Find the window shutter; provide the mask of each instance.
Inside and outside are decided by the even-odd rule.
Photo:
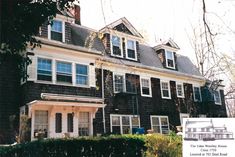
[[[96,87],[96,79],[95,70],[95,66],[94,65],[90,65],[89,68],[89,81],[90,87]]]
[[[27,69],[27,73],[28,77],[27,80],[30,81],[36,81],[36,71],[37,69],[36,66],[37,68],[36,63],[36,57],[34,56],[29,56],[29,58],[30,58],[32,63],[29,65],[28,65]]]

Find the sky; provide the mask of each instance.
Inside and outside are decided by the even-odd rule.
[[[98,30],[102,28],[106,25],[119,19],[119,18],[126,17],[135,28],[142,34],[149,45],[154,46],[161,41],[164,41],[171,38],[177,43],[180,49],[177,53],[187,56],[196,64],[196,61],[193,49],[190,43],[192,39],[192,28],[198,28],[200,21],[202,18],[202,5],[201,0],[80,0],[81,10],[81,25]],[[216,43],[218,50],[234,58],[235,60],[235,0],[205,0],[208,12],[207,17],[210,25],[213,30],[220,33],[217,37]]]

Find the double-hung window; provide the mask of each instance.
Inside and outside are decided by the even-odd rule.
[[[90,123],[89,116],[89,112],[80,112],[79,115],[79,123],[78,128],[79,126],[78,130],[79,132],[79,136],[89,136],[90,126],[89,128]]]
[[[221,105],[221,99],[219,91],[214,91],[214,98],[215,104],[220,105]]]
[[[35,137],[40,135],[38,134],[44,135],[42,136],[46,138],[47,137],[48,129],[48,111],[38,110],[36,110],[35,113],[34,131],[34,135]]]
[[[51,26],[51,30],[50,34],[51,36],[51,40],[61,41],[62,43],[63,39],[63,25],[62,21],[54,20],[53,19],[53,24]]]
[[[52,61],[49,59],[38,58],[37,63],[37,79],[39,80],[48,81],[52,81]]]
[[[161,81],[161,90],[162,98],[170,99],[171,97],[170,89],[169,82],[167,81]]]
[[[123,57],[121,46],[121,38],[117,36],[112,35],[111,39],[112,49],[111,47],[112,50],[111,51],[113,56]]]
[[[136,60],[136,56],[137,58],[136,53],[136,46],[135,41],[129,40],[127,40],[127,59]]]
[[[194,101],[196,102],[200,102],[201,100],[201,96],[200,87],[195,87],[193,88],[194,96]]]
[[[124,79],[124,75],[122,75],[114,74],[114,91],[115,93],[124,92],[125,90],[124,84],[125,86]]]
[[[117,134],[128,134],[132,133],[133,128],[139,128],[140,126],[139,120],[139,116],[135,115],[136,116],[130,115],[110,115],[111,121],[111,132]]]
[[[179,83],[176,84],[177,97],[179,97],[183,98],[184,96],[184,89],[183,84]]]
[[[81,85],[88,85],[88,66],[86,65],[76,64],[76,84]]]
[[[150,116],[151,120],[151,124],[152,130],[156,133],[166,134],[169,133],[169,125],[168,116]]]
[[[175,69],[175,64],[174,53],[171,51],[167,51],[166,49],[165,53],[166,59],[166,67],[170,68]]]
[[[57,69],[56,74],[57,82],[70,83],[72,83],[72,65],[71,63],[63,62],[58,61],[57,64]]]
[[[144,96],[151,97],[152,96],[151,89],[151,83],[149,78],[141,78],[141,95]]]

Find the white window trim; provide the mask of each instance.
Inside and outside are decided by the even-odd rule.
[[[152,93],[151,80],[149,77],[140,77],[140,83],[141,96],[148,97],[152,97]],[[141,80],[144,79],[145,79],[149,81],[149,95],[145,94],[143,94],[142,89],[142,81]]]
[[[126,49],[126,57],[127,59],[137,61],[137,55],[136,42],[135,40],[127,39],[125,39],[126,43],[125,41]],[[135,42],[134,43],[134,44],[135,58],[129,58],[128,55],[128,51],[127,44],[128,40],[131,41]]]
[[[36,61],[35,65],[36,81],[37,83],[50,84],[62,85],[71,86],[86,88],[90,88],[90,74],[89,76],[90,67],[89,63],[79,62],[70,61],[62,59],[55,59],[51,57],[44,56],[38,55],[35,60]],[[56,77],[57,70],[56,65],[56,64],[58,61],[61,62],[71,63],[72,65],[72,83],[67,83],[57,82]],[[38,61],[37,63],[38,58],[46,59],[51,60],[52,64],[52,81],[38,80],[37,75],[38,75],[37,72]],[[76,84],[76,64],[79,64],[87,66],[88,70],[88,83],[89,84],[85,85]]]
[[[56,18],[52,19],[54,20],[63,22],[62,23],[62,42],[65,42],[65,22],[63,20]],[[52,40],[51,37],[51,26],[49,23],[48,28],[48,39],[51,40]],[[53,40],[53,41],[57,42],[61,42],[59,41]]]
[[[122,37],[117,35],[111,34],[110,35],[110,44],[111,48],[110,46],[111,54],[111,56],[122,58],[123,58],[123,48],[122,41]],[[121,55],[122,56],[118,55],[113,54],[113,50],[112,37],[115,36],[120,38],[120,47],[121,51]]]
[[[150,115],[151,126],[151,130],[153,130],[153,122],[152,118],[155,117],[160,118],[159,124],[160,128],[160,132],[162,135],[162,129],[161,118],[167,118],[168,127],[168,131],[170,131],[169,124],[169,120],[168,116],[156,115]]]
[[[216,103],[215,94],[213,94],[213,97],[216,105],[222,105],[221,97],[220,92],[220,90],[215,90],[218,92],[220,101],[219,104],[217,101]]]
[[[129,117],[130,122],[130,126],[131,130],[130,128],[130,133],[132,133],[132,119],[130,118],[134,117],[138,117],[139,119],[139,124],[138,125],[140,129],[140,116],[138,115],[129,115],[115,114],[110,114],[110,131],[113,132],[112,127],[113,126],[112,123],[112,117],[114,116],[115,117],[116,116],[120,118],[120,133],[123,134],[122,117]]]
[[[126,85],[125,74],[121,73],[113,73],[113,89],[114,93],[120,93],[117,91],[115,91],[115,75],[118,75],[123,76],[123,92],[127,91],[126,90]]]
[[[165,52],[166,64],[167,69],[168,68],[175,69],[175,61],[174,52],[171,50],[166,50],[165,48]],[[167,59],[168,61],[167,55],[167,51],[172,52],[173,58],[173,67],[169,66],[168,65]]]
[[[183,83],[181,83],[177,82],[176,85],[176,89],[177,97],[182,98],[184,98],[185,97],[184,92],[184,87]],[[182,96],[180,96],[178,92],[177,85],[181,85],[182,89]]]
[[[193,90],[194,102],[201,102],[202,101],[201,92],[200,86],[198,86],[194,85],[193,88]],[[195,95],[194,87],[199,88],[199,90],[200,100],[196,100]]]
[[[160,83],[161,91],[161,95],[163,99],[171,99],[171,92],[170,85],[170,81],[166,80],[161,80]],[[162,82],[163,83],[167,83],[168,85],[168,89],[169,97],[167,97],[163,96]]]
[[[183,124],[183,117],[185,117],[189,118],[190,114],[189,116],[189,113],[180,113],[180,117],[181,127]]]
[[[90,82],[90,78],[89,74],[90,72],[89,65],[78,63],[73,63],[76,65],[73,65],[74,69],[75,73],[74,71],[75,75],[75,79],[74,82],[75,80],[75,85],[79,86],[80,87],[85,87],[89,86]],[[81,75],[83,76],[87,76],[87,85],[79,84],[76,82],[76,78],[77,80],[76,76],[77,78],[76,67],[77,64],[86,66],[87,68],[87,75]]]

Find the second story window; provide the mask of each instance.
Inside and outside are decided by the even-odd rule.
[[[170,99],[171,98],[170,89],[169,82],[163,81],[161,83],[161,90],[162,98]]]
[[[127,40],[127,59],[136,60],[136,56],[137,58],[136,53],[136,49],[135,42],[131,40]]]
[[[88,67],[86,65],[76,64],[76,84],[81,85],[88,85]]]
[[[151,95],[151,88],[150,79],[142,78],[141,79],[141,95],[144,96],[151,97],[152,93]]]
[[[72,83],[72,64],[70,63],[62,62],[58,61],[57,63],[57,67],[56,76],[57,82],[70,83]]]
[[[63,39],[63,25],[62,21],[54,20],[52,25],[51,28],[51,33],[50,31],[51,35],[51,40],[61,41],[62,43]]]
[[[220,105],[221,105],[221,99],[219,91],[214,91],[214,98],[215,104]]]
[[[201,95],[200,88],[198,87],[193,87],[194,95],[194,101],[196,102],[200,102],[201,100]]]
[[[122,51],[121,48],[121,41],[120,37],[116,36],[112,36],[111,42],[112,46],[111,48],[112,50],[111,51],[113,56],[122,57],[123,57]]]
[[[38,58],[37,69],[37,79],[39,80],[48,81],[52,81],[52,61],[48,59]]]
[[[177,97],[182,97],[180,98],[184,97],[184,89],[183,84],[179,83],[176,84]]]
[[[170,68],[175,69],[175,64],[174,53],[171,51],[167,51],[166,49],[165,53],[166,59],[166,67]]]
[[[114,92],[116,93],[125,91],[124,90],[124,77],[125,76],[121,75],[114,74]]]

